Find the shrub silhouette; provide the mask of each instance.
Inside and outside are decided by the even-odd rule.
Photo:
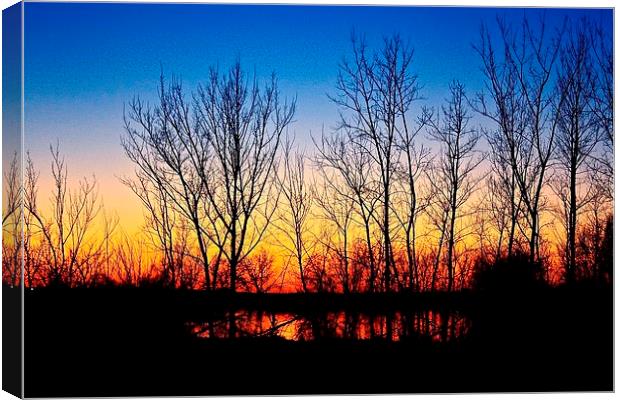
[[[472,279],[472,288],[477,291],[494,292],[520,292],[540,288],[546,285],[544,274],[543,266],[541,262],[530,263],[527,255],[523,253],[519,253],[510,257],[503,257],[490,264],[481,260],[477,264]]]

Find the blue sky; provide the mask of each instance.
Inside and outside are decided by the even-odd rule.
[[[309,130],[318,133],[323,125],[328,129],[337,122],[337,109],[327,98],[326,93],[333,93],[338,63],[351,52],[349,39],[352,31],[365,35],[371,47],[377,46],[385,35],[398,33],[416,49],[413,69],[419,75],[427,105],[436,106],[446,97],[448,84],[453,79],[460,79],[470,92],[479,90],[482,84],[478,58],[470,46],[478,40],[480,24],[484,22],[492,25],[497,15],[516,22],[526,13],[538,15],[545,12],[549,22],[554,25],[565,16],[577,17],[586,15],[606,23],[611,32],[612,10],[528,9],[417,7],[191,5],[186,4],[25,3],[25,98],[26,146],[46,168],[48,164],[47,147],[58,138],[69,161],[79,175],[95,173],[105,185],[116,184],[123,191],[115,176],[132,172],[120,146],[123,104],[136,95],[147,98],[154,96],[161,65],[166,73],[180,76],[188,90],[207,77],[209,65],[219,65],[223,70],[239,58],[247,71],[255,71],[259,79],[267,77],[274,70],[278,75],[282,94],[288,97],[297,96],[298,110],[294,127],[299,143],[310,144]]]
[[[149,96],[153,93],[162,64],[165,72],[180,75],[189,90],[205,77],[209,66],[216,64],[226,69],[238,57],[246,69],[266,78],[271,71],[278,73],[283,94],[298,97],[297,130],[333,125],[336,113],[325,94],[333,91],[338,62],[349,53],[349,38],[352,31],[365,34],[371,46],[379,43],[383,36],[398,33],[411,42],[416,52],[414,67],[424,88],[423,95],[431,102],[441,102],[451,79],[460,79],[471,91],[481,87],[478,58],[470,47],[477,39],[481,22],[492,23],[498,14],[517,21],[525,10],[519,9],[389,7],[185,5],[177,4],[103,4],[27,3],[25,24],[26,60],[26,98],[28,121],[35,137],[53,126],[61,129],[53,135],[95,135],[108,128],[111,142],[117,142],[121,127],[122,105],[134,95]],[[597,19],[611,17],[611,11],[555,9],[545,11],[552,24],[566,15],[588,14]],[[63,128],[89,128],[82,132],[64,132]],[[531,9],[524,12],[538,14],[542,11]]]
[[[3,108],[2,130],[3,132],[2,138],[3,142],[2,151],[3,167],[6,172],[12,160],[15,153],[18,153],[21,145],[21,129],[20,124],[21,112],[21,5],[19,3],[3,10],[2,39],[3,37],[2,50],[3,58],[2,56],[3,71],[2,82],[3,88],[2,92]]]

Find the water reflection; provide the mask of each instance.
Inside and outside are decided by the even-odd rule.
[[[397,341],[417,339],[430,340],[436,342],[449,342],[465,336],[470,328],[470,321],[461,314],[453,312],[439,312],[429,310],[405,313],[397,312],[390,314],[373,315],[356,312],[329,312],[316,315],[299,315],[283,312],[247,311],[243,310],[224,314],[206,321],[190,322],[186,325],[191,333],[201,338],[224,339],[250,337],[274,337],[296,341],[309,341],[323,339],[369,340],[378,339]]]

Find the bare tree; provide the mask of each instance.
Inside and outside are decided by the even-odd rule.
[[[120,237],[115,248],[114,261],[113,268],[114,272],[112,276],[122,285],[133,286],[139,286],[142,280],[150,277],[151,273],[147,267],[148,263],[147,256],[147,247],[144,239],[140,238],[136,239],[131,237],[125,233],[121,233]]]
[[[505,179],[507,175],[497,170],[498,164],[492,163],[491,169],[492,173],[486,179],[484,198],[479,207],[481,223],[490,226],[491,233],[485,228],[481,233],[489,236],[489,240],[495,240],[493,256],[495,260],[499,260],[503,256],[512,257],[515,247],[519,250],[519,242],[516,238],[516,229],[519,222],[520,210],[519,204],[514,203],[515,190],[519,190],[510,181]],[[505,244],[506,251],[504,253],[504,242]],[[494,232],[497,237],[492,237]],[[508,174],[512,174],[509,170]]]
[[[16,213],[18,212],[22,204],[21,201],[21,196],[22,194],[21,189],[20,163],[20,156],[15,152],[9,165],[8,170],[4,172],[4,183],[6,190],[4,190],[3,207],[3,225]]]
[[[316,235],[316,240],[317,244],[306,263],[307,275],[307,283],[310,289],[319,292],[328,292],[336,290],[330,263],[330,256],[333,252],[334,247],[333,242],[333,230],[324,224]]]
[[[417,97],[418,89],[417,78],[410,70],[414,52],[397,36],[385,39],[382,50],[369,56],[365,41],[353,39],[353,62],[345,61],[341,63],[337,84],[337,96],[331,98],[342,110],[340,128],[351,131],[356,142],[371,158],[379,175],[382,215],[380,227],[382,231],[384,261],[383,282],[384,290],[389,291],[392,284],[392,273],[395,268],[392,251],[391,228],[392,202],[392,185],[398,160],[398,135],[405,130],[404,124],[411,104]]]
[[[429,287],[430,291],[435,291],[438,282],[441,263],[441,258],[446,240],[447,229],[450,212],[449,204],[445,196],[440,195],[440,188],[445,185],[438,184],[441,180],[441,175],[438,169],[431,168],[426,171],[429,183],[429,199],[433,199],[425,210],[425,212],[431,225],[438,234],[437,243],[434,253],[431,276]],[[425,260],[428,264],[429,259]]]
[[[557,142],[556,150],[558,161],[557,171],[554,189],[561,202],[563,221],[566,231],[566,282],[574,282],[576,267],[576,239],[578,219],[583,207],[590,202],[595,192],[589,184],[587,162],[598,145],[600,138],[599,130],[600,126],[599,120],[593,111],[596,107],[595,96],[595,85],[591,51],[593,47],[585,20],[570,29],[569,37],[560,57],[560,75],[557,83],[559,92],[565,94],[557,106],[558,119]]]
[[[481,30],[481,35],[480,45],[474,48],[482,60],[482,70],[485,77],[485,90],[477,95],[475,100],[471,102],[474,110],[493,121],[497,128],[483,131],[489,145],[489,158],[493,175],[489,182],[493,196],[503,203],[508,203],[508,208],[501,208],[500,213],[505,216],[506,209],[510,211],[508,224],[506,228],[508,257],[512,256],[519,215],[521,211],[521,198],[517,181],[517,174],[519,170],[519,159],[525,132],[526,119],[524,102],[519,90],[517,78],[509,63],[499,61],[491,41],[491,36],[487,28],[483,26]],[[508,28],[500,21],[499,26],[504,36],[509,35]],[[501,252],[503,233],[503,228],[500,234],[497,254]]]
[[[275,165],[282,134],[292,121],[295,110],[295,102],[281,102],[275,74],[262,91],[255,80],[249,85],[238,63],[224,76],[212,68],[208,85],[199,87],[197,97],[197,127],[200,137],[208,137],[212,155],[207,168],[199,169],[211,212],[207,213],[211,226],[211,239],[227,260],[229,268],[229,288],[236,291],[237,266],[260,242],[277,207],[277,196],[275,181]]]
[[[613,40],[604,31],[600,25],[592,24],[588,21],[589,29],[589,38],[593,60],[591,73],[593,74],[595,88],[593,98],[594,106],[592,111],[596,118],[603,133],[602,138],[603,146],[602,153],[595,157],[594,169],[601,171],[599,182],[609,199],[613,199],[613,188],[614,166],[613,160],[614,130],[614,63]]]
[[[260,293],[268,292],[276,288],[281,288],[283,282],[285,269],[281,269],[279,273],[276,270],[274,263],[274,257],[267,249],[262,249],[244,259],[239,266],[239,280],[241,285],[245,290]]]
[[[430,165],[430,150],[422,145],[416,145],[415,140],[419,133],[427,123],[423,117],[418,122],[411,130],[403,114],[402,119],[402,128],[399,132],[399,148],[403,155],[404,160],[397,170],[398,182],[400,186],[400,201],[397,200],[394,214],[404,232],[404,238],[407,262],[407,285],[410,290],[418,291],[420,286],[417,262],[416,241],[417,237],[416,226],[419,215],[428,207],[430,199],[420,195],[420,185],[419,181],[423,175],[423,171]]]
[[[278,215],[278,219],[275,226],[285,239],[279,241],[283,247],[296,262],[303,291],[308,292],[308,286],[306,282],[305,261],[309,255],[310,240],[308,219],[313,203],[312,191],[307,180],[305,165],[306,161],[304,153],[298,150],[293,152],[293,142],[287,139],[284,145],[284,168],[282,176],[277,175],[278,183],[278,189],[283,199]]]
[[[174,204],[172,199],[162,186],[155,186],[145,175],[139,174],[137,180],[124,180],[125,184],[132,190],[141,201],[145,211],[145,231],[149,233],[149,237],[154,247],[163,255],[162,264],[162,274],[161,278],[163,284],[173,286],[176,284],[177,271],[177,266],[175,250],[175,231],[177,227],[179,217],[172,205]]]
[[[158,103],[153,107],[138,98],[133,99],[129,104],[124,116],[125,134],[122,138],[122,145],[128,157],[136,166],[136,179],[122,178],[123,182],[139,197],[149,213],[148,224],[156,233],[159,240],[159,246],[164,250],[165,270],[167,275],[174,264],[173,249],[173,219],[178,216],[184,218],[190,223],[198,246],[199,256],[204,272],[205,289],[213,289],[216,279],[214,271],[210,271],[208,244],[207,215],[209,207],[204,186],[207,166],[210,155],[209,132],[199,129],[198,117],[185,97],[181,83],[173,78],[171,83],[167,86],[162,74],[158,91]]]
[[[349,247],[351,243],[350,232],[354,207],[354,202],[351,197],[350,193],[347,193],[348,188],[344,185],[338,185],[336,179],[328,175],[324,175],[322,181],[322,187],[320,192],[316,191],[315,196],[315,201],[322,213],[322,218],[333,226],[334,232],[318,238],[329,253],[336,254],[337,258],[338,270],[342,287],[343,293],[349,293],[351,288],[350,281],[350,264]],[[318,185],[314,186],[318,189]]]
[[[2,219],[3,237],[2,241],[3,257],[3,282],[13,286],[17,286],[21,278],[22,254],[24,250],[24,238],[22,237],[23,221],[23,203],[22,198],[23,192],[21,186],[21,169],[20,165],[21,159],[20,155],[16,152],[11,159],[8,170],[4,171],[3,194],[3,214]]]
[[[356,144],[351,130],[339,129],[328,135],[323,130],[320,141],[313,139],[317,153],[315,162],[320,171],[322,178],[331,177],[330,171],[335,172],[340,179],[327,179],[328,184],[341,182],[348,188],[343,194],[350,194],[352,200],[355,204],[355,211],[359,218],[358,222],[363,228],[367,255],[368,277],[368,291],[373,292],[377,275],[375,251],[372,238],[373,228],[378,222],[377,207],[380,200],[380,192],[377,181],[373,179],[373,161],[364,148]]]
[[[102,230],[103,236],[101,245],[102,245],[103,270],[99,271],[100,279],[107,281],[112,279],[113,273],[113,265],[112,267],[114,248],[113,250],[113,245],[115,237],[115,233],[119,226],[120,219],[117,214],[108,215],[102,203],[103,216],[102,217]]]
[[[483,130],[490,149],[489,156],[493,176],[489,182],[494,196],[503,203],[508,203],[509,219],[507,229],[506,252],[508,257],[512,257],[520,215],[523,207],[517,176],[521,171],[520,167],[530,155],[525,144],[526,140],[527,109],[519,81],[513,64],[506,60],[511,60],[509,44],[514,44],[511,29],[502,20],[498,20],[498,26],[504,42],[503,59],[498,57],[487,27],[482,26],[480,44],[474,47],[482,61],[482,70],[486,79],[484,92],[478,93],[472,104],[472,108],[495,123],[496,129]],[[499,240],[497,254],[501,253],[503,230]],[[503,215],[506,209],[499,210]]]
[[[88,235],[99,212],[100,207],[95,178],[89,179],[84,177],[80,180],[76,189],[72,190],[68,187],[68,175],[65,159],[61,156],[58,143],[55,147],[49,146],[52,157],[51,169],[53,182],[53,188],[50,199],[52,207],[50,218],[45,218],[38,207],[37,200],[38,192],[37,185],[39,174],[35,169],[31,159],[27,158],[26,174],[25,209],[34,222],[38,231],[42,234],[48,257],[49,270],[45,278],[48,285],[66,284],[70,286],[88,284],[92,274],[93,260],[100,256],[102,248],[100,243],[94,243],[89,239]]]
[[[539,259],[540,219],[544,199],[543,188],[548,184],[548,172],[552,158],[558,123],[556,107],[563,102],[564,93],[558,91],[553,79],[565,29],[564,25],[549,37],[544,17],[536,27],[525,17],[517,32],[502,20],[498,20],[503,57],[498,61],[489,33],[483,29],[481,46],[477,49],[483,61],[483,70],[487,78],[487,91],[494,104],[494,110],[481,95],[475,108],[499,124],[499,134],[490,140],[494,156],[508,159],[512,170],[506,183],[513,194],[515,182],[519,190],[519,199],[514,201],[512,217],[516,218],[522,203],[529,228],[529,258],[532,263]]]
[[[463,85],[455,81],[450,86],[451,97],[446,106],[442,107],[441,119],[429,117],[429,137],[440,145],[440,155],[436,167],[436,172],[430,180],[435,189],[434,193],[442,206],[442,210],[448,210],[446,219],[445,214],[442,223],[447,228],[447,253],[446,258],[448,277],[448,291],[454,290],[454,262],[456,235],[456,223],[464,206],[474,192],[476,183],[472,178],[472,173],[481,161],[481,157],[475,157],[476,147],[480,134],[467,126],[470,118],[466,103],[465,93]]]

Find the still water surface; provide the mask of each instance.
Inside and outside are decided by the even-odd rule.
[[[253,337],[276,337],[293,341],[309,341],[321,339],[335,339],[364,340],[379,339],[395,341],[418,339],[440,342],[454,341],[465,336],[470,329],[470,322],[464,315],[454,312],[421,311],[411,312],[395,312],[391,314],[376,314],[372,315],[358,312],[329,312],[310,316],[284,312],[248,311],[241,310],[204,321],[195,321],[185,324],[191,333],[201,338],[210,339],[223,339]]]

